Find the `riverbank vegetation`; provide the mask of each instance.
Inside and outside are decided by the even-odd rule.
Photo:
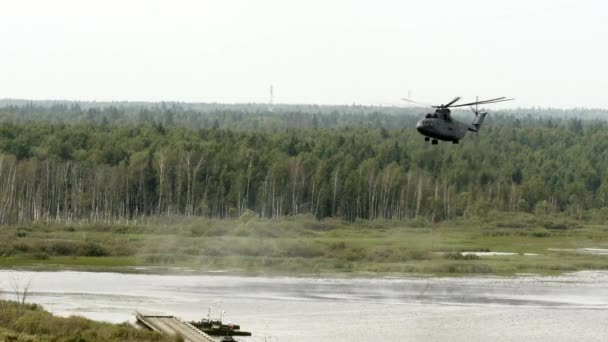
[[[100,342],[125,341],[146,341],[173,342],[184,341],[180,337],[166,335],[134,327],[127,323],[119,324],[114,324],[99,322],[76,316],[66,317],[55,316],[48,312],[38,305],[0,299],[0,341],[15,342],[39,342],[52,341],[57,342],[80,341]]]
[[[248,211],[240,219],[227,220],[196,218],[160,218],[136,225],[85,224],[81,225],[45,224],[4,226],[0,232],[0,268],[69,269],[168,272],[184,268],[199,272],[223,270],[241,273],[268,274],[392,273],[409,274],[502,274],[529,273],[550,274],[589,269],[608,269],[608,256],[595,254],[586,248],[608,248],[608,227],[575,221],[567,217],[539,216],[527,214],[509,215],[495,213],[484,219],[455,221],[431,224],[425,221],[359,221],[354,223],[336,219],[317,220],[309,215],[279,219],[262,219]],[[505,252],[514,254],[481,256],[461,252]]]
[[[600,118],[606,111],[521,109],[492,114],[480,134],[466,137],[460,145],[426,143],[413,127],[424,109],[347,106],[321,106],[185,104],[31,102],[0,100],[0,267],[123,267],[186,267],[202,270],[230,269],[248,272],[319,273],[331,272],[386,272],[443,274],[486,273],[509,274],[524,272],[546,273],[607,268],[604,257],[579,248],[605,246],[608,211],[608,123]],[[515,252],[511,255],[481,256],[460,254],[461,251]]]

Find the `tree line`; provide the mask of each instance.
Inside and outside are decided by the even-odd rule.
[[[250,130],[271,132],[282,129],[342,128],[357,127],[394,129],[399,128],[413,128],[418,120],[431,109],[427,108],[352,105],[348,106],[293,105],[188,103],[166,102],[157,103],[137,102],[88,102],[0,100],[0,123],[12,123],[17,124],[40,123],[76,125],[88,124],[114,126],[145,124],[153,124],[169,128],[175,127],[228,129],[233,130]],[[492,112],[488,123],[492,125],[520,125],[524,122],[527,127],[558,126],[567,124],[572,120],[583,120],[589,122],[606,119],[608,111],[599,109],[582,109],[523,108],[504,111]],[[472,113],[466,109],[453,111],[456,117],[468,122],[472,121]]]
[[[6,122],[0,126],[0,223],[53,222],[129,222],[151,216],[196,215],[219,218],[237,217],[248,211],[267,218],[307,214],[318,218],[339,217],[349,220],[404,219],[444,220],[481,215],[493,210],[564,214],[579,218],[608,218],[608,129],[604,122],[552,117],[526,120],[524,116],[484,127],[478,135],[467,136],[460,145],[444,144],[431,146],[412,128],[379,128],[362,125],[333,128],[279,128],[272,130],[205,128],[189,128],[155,122],[127,123],[120,125],[88,122],[67,124],[40,120],[16,123]]]

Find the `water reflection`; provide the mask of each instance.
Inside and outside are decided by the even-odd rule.
[[[78,314],[95,319],[117,322],[133,319],[133,310],[173,314],[192,321],[206,315],[209,306],[218,317],[222,310],[226,310],[228,320],[233,320],[256,336],[239,339],[243,341],[441,341],[445,340],[484,341],[490,338],[498,340],[605,340],[608,336],[606,324],[608,312],[608,272],[584,272],[558,277],[474,278],[336,279],[280,277],[246,277],[219,275],[157,275],[77,272],[34,272],[0,271],[0,289],[5,290],[4,297],[10,298],[11,280],[32,281],[30,301],[39,303],[49,310],[62,315]]]

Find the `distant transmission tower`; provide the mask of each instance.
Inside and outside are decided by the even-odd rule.
[[[274,105],[274,92],[273,85],[270,85],[269,92],[269,111],[272,111],[273,103]]]

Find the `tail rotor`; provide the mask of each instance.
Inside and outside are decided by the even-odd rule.
[[[488,113],[487,111],[482,111],[478,108],[479,102],[477,99],[474,105],[474,107],[470,106],[471,111],[475,114],[475,117],[472,124],[473,128],[468,130],[475,132],[476,134],[476,138],[477,138],[479,130],[485,118]]]

